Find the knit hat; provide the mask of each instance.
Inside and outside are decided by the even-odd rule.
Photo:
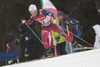
[[[30,13],[30,11],[37,10],[37,9],[36,5],[32,4],[31,4],[28,9],[29,11]]]

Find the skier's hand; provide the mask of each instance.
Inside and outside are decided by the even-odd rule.
[[[44,45],[45,50],[48,51],[49,49],[49,45],[45,44],[47,45]]]
[[[69,42],[73,42],[73,37],[67,35],[67,39]]]
[[[26,23],[26,20],[24,19],[22,19],[22,23]]]

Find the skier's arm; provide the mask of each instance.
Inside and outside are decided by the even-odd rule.
[[[31,25],[33,23],[34,19],[32,16],[28,21],[25,22],[29,25]]]

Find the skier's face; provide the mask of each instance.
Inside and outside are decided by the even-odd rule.
[[[36,16],[37,12],[36,10],[32,10],[34,11],[30,11],[30,13],[32,16]]]

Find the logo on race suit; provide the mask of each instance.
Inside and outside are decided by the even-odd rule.
[[[40,21],[46,18],[44,17],[46,16],[39,18],[36,19],[36,21]]]

